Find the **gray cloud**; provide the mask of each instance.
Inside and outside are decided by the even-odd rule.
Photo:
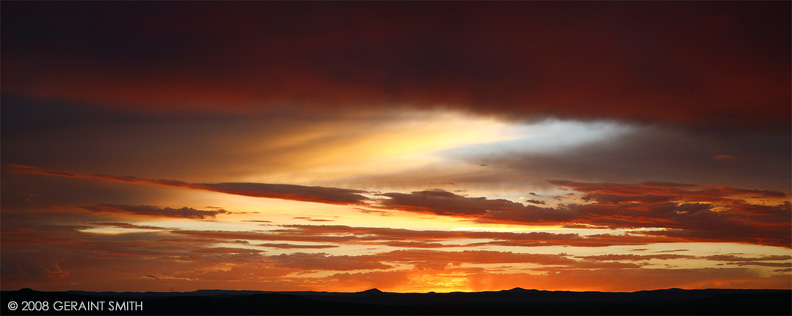
[[[647,180],[704,184],[725,184],[790,191],[789,175],[792,171],[792,148],[788,131],[746,131],[726,129],[680,129],[674,126],[632,126],[628,133],[615,134],[608,138],[579,144],[575,146],[538,152],[522,149],[516,145],[502,146],[496,143],[462,150],[451,150],[444,152],[448,156],[471,164],[485,163],[490,175],[482,174],[480,181],[487,182],[506,181],[530,178],[575,179],[585,181],[641,182]]]

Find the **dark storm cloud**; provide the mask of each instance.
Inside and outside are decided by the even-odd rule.
[[[96,105],[139,107],[153,109],[230,111],[288,105],[317,109],[370,107],[379,108],[395,104],[422,107],[440,105],[519,118],[545,116],[583,119],[612,118],[623,120],[680,122],[691,125],[786,127],[790,122],[789,2],[727,2],[543,3],[272,3],[268,2],[222,3],[42,3],[12,2],[4,4],[2,27],[3,94],[78,101]]]

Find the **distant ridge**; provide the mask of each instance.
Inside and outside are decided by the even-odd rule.
[[[0,315],[36,315],[37,313],[9,309],[10,302],[37,301],[71,301],[84,302],[107,301],[138,301],[143,303],[143,310],[124,314],[153,315],[247,315],[251,314],[272,315],[447,315],[455,314],[474,315],[522,315],[527,314],[562,315],[623,315],[627,314],[640,315],[652,314],[675,315],[721,314],[736,315],[788,315],[792,308],[792,290],[745,290],[723,289],[690,290],[674,289],[630,292],[580,292],[529,290],[517,287],[509,290],[481,292],[423,293],[387,293],[375,288],[360,292],[349,293],[327,292],[284,292],[205,290],[189,292],[86,292],[80,291],[58,292],[44,292],[27,289],[0,292]],[[78,311],[65,314],[109,314],[109,311]],[[59,314],[53,310],[42,314]]]
[[[508,290],[503,290],[502,292],[518,293],[533,292],[539,292],[539,290],[534,289],[528,290],[520,287],[516,287]]]

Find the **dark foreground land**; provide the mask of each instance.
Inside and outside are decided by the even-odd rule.
[[[792,290],[684,290],[674,289],[626,293],[539,291],[516,288],[508,291],[465,293],[384,293],[375,289],[357,293],[301,292],[270,292],[209,290],[181,293],[160,293],[156,292],[134,293],[100,292],[41,292],[28,289],[0,292],[2,315],[76,315],[130,315],[261,315],[359,315],[363,314],[410,315],[644,315],[792,315]]]

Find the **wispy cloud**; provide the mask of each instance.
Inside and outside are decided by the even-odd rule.
[[[107,181],[148,184],[186,188],[224,193],[244,196],[283,199],[299,201],[347,205],[363,205],[368,198],[362,195],[368,191],[337,188],[283,184],[251,183],[190,183],[174,180],[165,180],[147,179],[128,176],[117,176],[77,173],[68,173],[43,169],[31,166],[8,164],[4,166],[11,168],[11,172],[81,178],[88,178]]]
[[[100,204],[96,205],[83,207],[83,209],[95,212],[116,212],[129,213],[138,215],[158,217],[186,218],[191,219],[199,219],[214,218],[218,215],[223,214],[229,214],[230,212],[222,209],[218,210],[198,210],[193,208],[185,207],[176,209],[168,207],[163,208],[147,205],[121,205]]]

